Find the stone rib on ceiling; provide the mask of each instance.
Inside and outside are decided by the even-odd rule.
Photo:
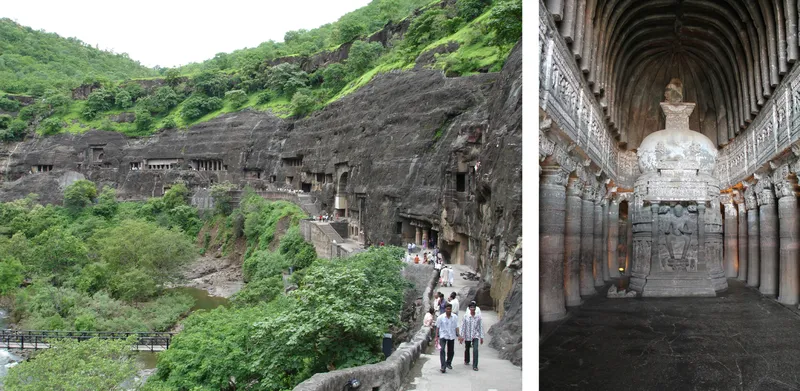
[[[719,146],[725,145],[751,122],[798,57],[798,17],[797,0],[544,0],[547,8],[557,22],[560,33],[568,44],[593,91],[606,109],[606,122],[626,149],[636,149],[646,135],[663,128],[664,122],[658,103],[662,101],[664,88],[672,77],[683,81],[685,101],[698,103],[690,121],[692,129],[702,132]]]

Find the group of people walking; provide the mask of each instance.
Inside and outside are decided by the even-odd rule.
[[[425,326],[434,326],[435,344],[439,349],[440,355],[441,372],[446,373],[447,369],[453,369],[452,364],[454,354],[455,340],[459,339],[459,344],[465,344],[464,365],[472,365],[473,371],[478,371],[479,345],[483,345],[484,333],[483,324],[479,309],[473,300],[468,305],[468,310],[459,323],[459,309],[460,305],[456,292],[452,292],[446,300],[443,292],[438,292],[434,306],[425,317]],[[435,324],[433,322],[433,314],[438,311]],[[472,350],[472,354],[470,358],[470,350]]]

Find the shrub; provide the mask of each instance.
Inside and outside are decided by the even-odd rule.
[[[59,133],[63,129],[63,124],[59,118],[47,118],[41,122],[39,127],[41,134],[46,135],[50,135]]]
[[[20,107],[20,103],[18,101],[4,97],[0,97],[0,110],[9,111],[11,112],[18,111]]]
[[[225,97],[231,104],[232,108],[238,108],[245,104],[248,100],[247,94],[242,90],[233,90],[225,93]]]
[[[177,106],[180,101],[180,98],[173,88],[168,86],[164,86],[159,88],[153,96],[147,97],[145,103],[143,104],[151,113],[165,113]]]
[[[275,93],[271,90],[265,90],[257,95],[257,103],[260,104],[264,104],[269,102],[275,98]]]
[[[86,103],[86,107],[83,114],[86,119],[94,119],[98,113],[109,110],[113,107],[115,96],[112,92],[103,88],[100,88],[89,94]]]
[[[185,101],[184,104],[181,115],[188,120],[193,120],[201,117],[207,113],[221,109],[223,106],[223,100],[217,97],[206,97],[198,95],[194,95]]]
[[[302,116],[312,112],[317,102],[312,93],[308,90],[301,90],[296,92],[292,98],[291,103],[292,110],[294,115]]]
[[[170,117],[165,118],[161,126],[162,129],[173,129],[177,127],[177,124],[174,118],[170,116]]]
[[[211,97],[223,97],[228,87],[228,80],[224,74],[213,71],[204,71],[192,80],[196,92],[199,92]]]
[[[12,117],[10,115],[4,114],[0,114],[0,129],[7,129],[10,125],[12,121]]]
[[[282,63],[269,69],[267,73],[267,81],[265,87],[270,88],[276,91],[280,94],[289,97],[293,96],[297,90],[308,86],[308,77],[307,73],[303,71],[296,64]]]
[[[351,47],[346,63],[350,73],[354,75],[359,75],[370,69],[375,60],[379,57],[383,47],[380,43],[376,42],[368,43],[364,41],[355,41]]]
[[[456,5],[458,12],[458,16],[467,22],[472,20],[481,15],[487,7],[491,5],[491,0],[457,0]]]
[[[66,188],[64,192],[64,206],[74,211],[83,208],[92,204],[97,194],[96,188],[93,182],[86,180],[78,180]]]
[[[133,101],[131,96],[129,92],[123,89],[118,92],[115,97],[115,104],[121,108],[125,109],[133,106]]]
[[[214,201],[216,213],[228,215],[232,212],[232,200],[230,192],[236,188],[236,186],[228,182],[217,184],[211,186],[211,195]]]
[[[5,131],[0,131],[0,140],[5,141],[10,141],[21,140],[24,136],[27,130],[27,122],[20,120],[13,120]]]
[[[142,109],[138,109],[135,114],[135,118],[134,123],[138,131],[145,131],[149,129],[152,125],[153,121],[152,117],[149,111]]]

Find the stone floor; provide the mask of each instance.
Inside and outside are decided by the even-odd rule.
[[[471,366],[464,365],[464,346],[456,341],[454,350],[453,369],[444,374],[439,371],[440,367],[439,353],[432,344],[428,351],[422,354],[412,368],[406,380],[406,384],[403,390],[438,391],[453,390],[492,391],[517,391],[522,390],[522,373],[521,368],[513,365],[510,361],[500,359],[497,351],[489,346],[490,336],[486,333],[483,344],[479,349],[479,371],[473,371]],[[447,296],[453,291],[461,292],[463,288],[477,285],[478,281],[466,281],[459,274],[463,272],[472,271],[469,267],[462,265],[452,265],[456,272],[453,287],[443,287],[437,286],[436,291],[440,291]],[[497,312],[482,309],[481,313],[486,331],[498,321]],[[462,315],[467,303],[460,302],[460,314]]]
[[[599,296],[588,298],[582,306],[570,309],[568,319],[548,324],[541,324],[539,362],[540,388],[546,390],[800,390],[800,316],[795,309],[788,308],[735,280],[728,279],[729,289],[715,298],[609,299]]]

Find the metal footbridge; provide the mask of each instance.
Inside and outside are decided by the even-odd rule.
[[[174,333],[162,332],[110,332],[88,331],[66,331],[44,330],[17,330],[5,329],[0,331],[0,348],[11,349],[46,349],[50,347],[50,341],[65,339],[74,339],[80,341],[88,340],[92,338],[120,340],[125,340],[132,336],[136,338],[131,350],[140,351],[159,352],[169,348]]]

